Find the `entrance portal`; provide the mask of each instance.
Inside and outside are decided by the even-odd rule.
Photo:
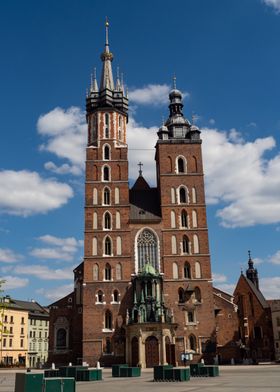
[[[137,337],[133,337],[132,341],[131,342],[131,362],[132,366],[138,366],[139,360],[139,346]]]
[[[151,367],[159,365],[159,346],[157,338],[153,336],[151,336],[147,338],[145,342],[145,348],[146,366],[147,368],[151,368]]]

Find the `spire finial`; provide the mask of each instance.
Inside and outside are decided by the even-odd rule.
[[[251,252],[252,251],[248,250],[248,255],[250,261],[251,258]]]
[[[141,161],[138,163],[139,169],[139,176],[142,176],[142,167],[143,165]]]
[[[108,18],[106,15],[105,28],[105,42],[106,50],[107,48],[109,53],[109,23]]]
[[[164,124],[164,116],[162,116],[162,127]]]
[[[176,89],[176,76],[174,73],[173,80],[173,89]]]

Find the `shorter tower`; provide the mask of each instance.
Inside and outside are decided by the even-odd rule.
[[[256,287],[259,291],[259,285],[258,272],[256,268],[254,268],[254,263],[251,257],[251,253],[252,252],[248,251],[248,257],[249,255],[248,264],[248,268],[246,271],[246,276]]]

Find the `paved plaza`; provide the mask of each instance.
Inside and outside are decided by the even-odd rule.
[[[142,376],[137,378],[112,378],[111,373],[111,369],[103,369],[103,381],[85,382],[77,382],[76,392],[124,392],[128,391],[137,392],[144,392],[149,391],[160,392],[170,391],[179,392],[198,391],[203,390],[203,392],[251,392],[255,391],[274,392],[279,391],[280,387],[280,365],[260,365],[256,366],[234,366],[230,367],[220,366],[220,376],[213,378],[192,378],[187,382],[153,382],[153,371],[149,369],[142,370]],[[14,392],[15,376],[15,370],[0,370],[0,392]]]

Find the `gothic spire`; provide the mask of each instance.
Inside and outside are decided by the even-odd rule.
[[[95,73],[91,74],[91,84],[90,91],[93,92],[98,92],[98,86],[96,76],[96,68],[94,68],[94,72]]]
[[[259,291],[259,285],[258,272],[256,268],[254,268],[254,263],[251,257],[251,252],[249,249],[248,254],[248,268],[246,271],[246,275],[247,279],[249,279],[256,287]]]
[[[106,19],[105,28],[105,47],[104,51],[101,55],[101,59],[103,62],[102,72],[100,84],[100,91],[102,91],[106,89],[108,89],[112,91],[114,90],[114,85],[112,69],[111,63],[113,59],[113,55],[110,51],[109,46],[109,40],[108,36],[109,30],[109,24],[108,19]]]

